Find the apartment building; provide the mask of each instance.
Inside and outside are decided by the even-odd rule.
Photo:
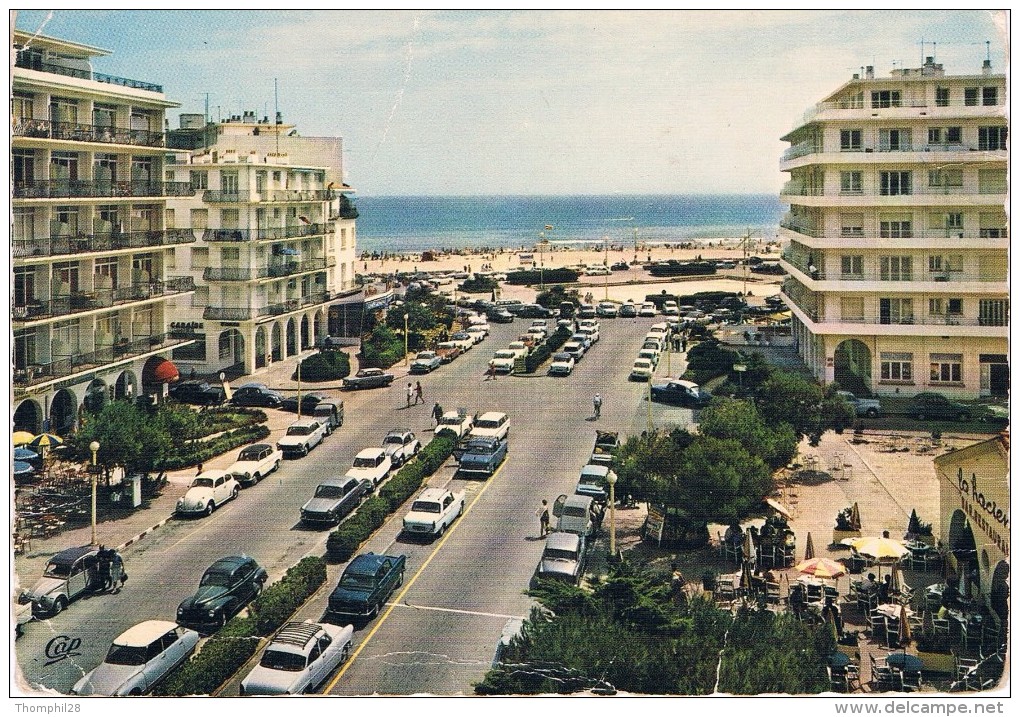
[[[317,345],[330,331],[346,302],[355,300],[356,209],[347,195],[354,191],[342,181],[342,145],[339,138],[299,137],[294,126],[247,114],[208,124],[202,115],[181,115],[181,129],[169,132],[169,144],[177,150],[173,163],[167,166],[167,181],[190,184],[195,195],[175,198],[167,203],[166,222],[190,227],[200,240],[175,252],[176,269],[195,280],[195,293],[177,302],[174,325],[195,333],[195,343],[175,350],[172,358],[183,372],[249,374]]]
[[[802,358],[822,383],[837,381],[851,391],[907,395],[930,390],[959,398],[1007,395],[1009,385],[1006,188],[1007,162],[1006,79],[986,62],[979,74],[950,76],[930,57],[921,68],[894,69],[888,77],[876,78],[870,66],[806,112],[798,127],[781,139],[790,143],[781,160],[781,169],[791,175],[780,196],[791,207],[781,224],[781,236],[787,243],[781,263],[789,275],[781,294],[792,311],[794,336]]]
[[[97,408],[106,400],[161,393],[174,372],[167,360],[172,351],[194,342],[188,331],[168,331],[169,303],[196,291],[193,278],[174,272],[173,251],[196,241],[189,228],[165,225],[167,197],[195,194],[189,182],[165,181],[165,111],[178,105],[167,100],[160,85],[98,73],[92,69],[108,51],[64,40],[14,31],[15,65],[12,69],[12,315],[13,349],[12,404],[15,429],[67,433],[74,428],[82,407]]]

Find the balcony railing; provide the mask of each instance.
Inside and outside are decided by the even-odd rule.
[[[23,199],[48,198],[140,197],[187,196],[192,196],[196,193],[188,182],[112,182],[108,181],[76,179],[77,180],[41,180],[29,182],[15,182],[13,189],[13,197]]]
[[[208,320],[235,321],[244,321],[266,316],[277,316],[296,311],[304,307],[325,303],[333,298],[331,292],[318,292],[261,307],[217,307],[207,306],[203,312],[203,319]]]
[[[160,147],[164,146],[164,134],[160,132],[81,124],[76,123],[54,122],[42,119],[20,118],[13,127],[13,135],[17,137],[42,138],[83,142],[121,144],[127,145]]]
[[[831,197],[842,196],[867,197],[953,196],[968,195],[1005,195],[1005,189],[999,190],[982,190],[976,187],[954,186],[913,186],[907,191],[890,192],[881,190],[868,192],[860,191],[848,192],[833,188],[827,191],[823,188],[808,186],[800,182],[791,181],[784,184],[781,190],[781,195],[810,196],[827,196]]]
[[[282,227],[274,227],[255,229],[206,229],[202,239],[208,242],[240,242],[270,240],[277,240],[326,234],[326,224],[314,223],[312,224],[299,224]]]
[[[947,229],[914,229],[909,237],[901,238],[944,239],[969,239],[984,238],[993,240],[1007,237],[1007,230],[1003,228],[987,228],[975,230]],[[872,230],[827,232],[809,224],[790,219],[785,219],[780,221],[780,227],[807,236],[815,238],[841,239],[856,238],[880,238],[878,230]]]
[[[15,368],[13,375],[13,384],[16,391],[41,383],[58,379],[95,368],[100,368],[115,362],[129,359],[149,353],[166,350],[194,340],[195,335],[187,333],[174,332],[143,337],[132,340],[124,340],[88,353],[80,354],[47,363],[29,363],[22,368]]]
[[[794,145],[786,149],[780,158],[785,161],[794,159],[803,156],[822,151],[813,140]]]
[[[203,273],[203,279],[207,281],[251,281],[266,278],[282,277],[307,272],[325,269],[328,261],[324,258],[308,259],[303,262],[288,262],[283,264],[252,268],[234,267],[206,267]],[[335,265],[335,259],[331,257],[331,265]]]
[[[57,296],[46,300],[36,300],[22,304],[14,303],[12,317],[15,322],[25,322],[85,312],[165,296],[169,296],[194,291],[195,285],[192,277],[177,277],[164,281],[153,281],[110,289],[85,292],[74,292],[68,295]]]
[[[247,203],[261,200],[261,195],[256,193],[236,191],[214,190],[205,190],[203,193],[203,201],[213,203]]]
[[[161,85],[94,72],[84,69],[74,68],[38,61],[21,53],[17,58],[16,63],[17,67],[82,79],[91,80],[98,82],[161,93],[164,89]]]
[[[335,198],[335,193],[331,190],[275,190],[268,193],[264,200],[275,202],[299,202],[328,201]]]
[[[191,243],[197,241],[191,229],[177,229],[137,231],[90,235],[58,236],[36,239],[12,239],[12,254],[14,258],[35,256],[40,257],[88,253],[124,249],[165,246]]]
[[[1007,280],[1005,276],[976,275],[968,272],[956,271],[917,271],[906,274],[900,273],[895,275],[878,271],[863,271],[859,273],[828,272],[817,269],[811,272],[811,264],[802,256],[785,252],[781,255],[783,260],[806,276],[819,281],[864,282],[887,282],[892,283],[915,282],[974,282],[1003,283]]]

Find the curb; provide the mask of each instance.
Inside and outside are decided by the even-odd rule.
[[[156,530],[162,527],[173,518],[173,514],[158,523],[128,540],[115,548],[119,552],[137,542]]]

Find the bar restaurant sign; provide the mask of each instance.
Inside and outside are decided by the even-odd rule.
[[[1008,535],[1009,529],[1009,520],[1008,505],[1000,506],[994,498],[985,496],[978,488],[978,480],[974,472],[969,480],[964,476],[963,469],[959,468],[955,481],[950,481],[959,492],[961,497],[961,508],[973,523],[979,526],[997,548],[1007,557],[1009,556],[1009,540],[1002,535]]]

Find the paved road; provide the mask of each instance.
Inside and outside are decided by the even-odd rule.
[[[332,692],[339,694],[470,693],[489,665],[495,644],[508,617],[526,615],[532,602],[524,594],[542,549],[534,513],[540,499],[570,492],[592,446],[595,424],[589,421],[592,395],[598,390],[606,398],[599,426],[627,432],[643,430],[647,418],[642,384],[627,383],[626,376],[650,319],[603,321],[602,338],[569,378],[506,378],[483,382],[484,367],[491,354],[522,331],[524,322],[494,327],[493,335],[455,362],[421,379],[427,403],[406,409],[402,382],[387,389],[344,394],[347,418],[344,426],[304,460],[287,461],[278,472],[204,520],[175,520],[124,555],[131,582],[123,593],[80,600],[56,618],[31,625],[15,645],[19,662],[29,683],[66,693],[77,679],[100,662],[114,636],[141,619],[173,619],[178,602],[193,592],[204,569],[220,556],[244,552],[258,559],[274,580],[304,555],[323,555],[327,531],[303,530],[297,523],[298,510],[322,477],[343,472],[360,449],[377,444],[391,427],[409,427],[427,443],[432,403],[437,400],[448,410],[461,406],[470,411],[502,410],[511,416],[510,457],[499,472],[487,481],[453,479],[453,465],[441,469],[429,483],[467,489],[469,510],[443,540],[431,545],[396,542],[402,510],[370,540],[364,549],[408,554],[407,580],[388,611],[356,633],[357,655],[339,675]],[[58,634],[81,641],[75,656],[47,665],[46,644]],[[321,619],[326,598],[343,566],[331,566],[327,583],[300,616]],[[690,411],[654,405],[655,421],[689,422]]]

